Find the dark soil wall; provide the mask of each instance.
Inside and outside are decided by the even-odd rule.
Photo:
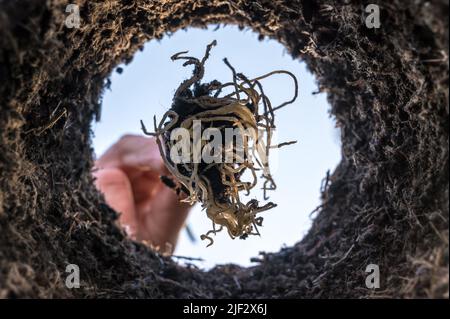
[[[380,1],[382,28],[367,29],[362,19],[366,3],[358,1],[287,1],[205,0],[155,1],[143,0],[101,1],[73,0],[81,6],[81,30],[64,28],[66,0],[0,0],[0,297],[373,297],[448,297],[448,1]],[[250,27],[262,35],[279,39],[294,57],[304,59],[319,81],[321,90],[327,92],[333,113],[342,129],[343,159],[324,189],[322,206],[308,235],[295,246],[263,257],[260,266],[247,269],[224,265],[208,272],[181,267],[128,240],[113,224],[117,214],[104,204],[93,186],[89,171],[92,164],[89,124],[94,116],[99,116],[101,94],[111,70],[123,60],[130,61],[133,53],[147,41],[187,26],[201,26],[219,21]],[[65,266],[70,263],[79,264],[81,271],[82,288],[70,290],[65,287]],[[365,288],[365,266],[370,263],[380,264],[381,288],[375,291]]]

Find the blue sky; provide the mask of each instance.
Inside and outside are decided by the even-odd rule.
[[[104,93],[101,122],[93,124],[93,143],[96,154],[100,155],[125,133],[142,134],[139,121],[143,120],[151,126],[153,116],[161,117],[170,106],[173,95],[180,82],[190,76],[192,68],[182,66],[180,61],[172,62],[169,57],[177,52],[188,50],[190,55],[202,57],[207,44],[216,39],[218,43],[206,64],[205,82],[215,79],[224,82],[231,80],[230,70],[221,61],[225,56],[236,69],[251,78],[278,69],[283,69],[293,72],[299,81],[299,97],[296,102],[277,112],[276,121],[279,142],[297,140],[297,144],[284,147],[271,160],[273,175],[279,189],[270,193],[270,201],[277,203],[278,207],[263,213],[264,221],[260,229],[261,237],[251,236],[247,240],[231,239],[224,231],[216,236],[214,245],[205,249],[206,243],[199,240],[195,243],[190,242],[184,230],[181,235],[175,254],[206,259],[196,264],[203,268],[209,268],[217,264],[232,263],[246,266],[250,265],[250,258],[258,255],[260,251],[275,252],[285,245],[293,245],[305,235],[311,223],[309,213],[320,204],[320,185],[328,170],[333,171],[341,157],[339,132],[334,126],[334,121],[329,115],[329,105],[324,94],[311,95],[318,88],[315,79],[307,70],[304,63],[292,59],[281,44],[273,40],[257,41],[257,35],[249,30],[240,31],[237,27],[229,26],[214,31],[215,25],[206,30],[190,28],[186,31],[182,30],[160,40],[147,43],[143,52],[137,52],[132,63],[123,67],[123,74],[113,73],[111,89]],[[277,75],[263,81],[265,91],[275,106],[291,97],[293,93],[293,84],[288,76]],[[187,221],[197,238],[211,228],[211,222],[197,204]],[[262,199],[262,192],[257,190],[252,196]]]

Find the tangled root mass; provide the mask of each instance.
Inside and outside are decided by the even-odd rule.
[[[200,237],[210,241],[209,246],[214,242],[210,235],[215,234],[225,228],[231,238],[239,237],[244,240],[248,235],[259,235],[258,226],[262,225],[263,218],[257,215],[276,206],[272,201],[262,205],[255,199],[244,202],[241,194],[250,195],[251,190],[258,184],[258,174],[263,181],[264,200],[268,200],[267,191],[277,189],[269,167],[269,153],[271,149],[296,142],[289,142],[276,145],[272,145],[273,132],[275,128],[275,111],[295,101],[298,94],[298,83],[294,75],[287,71],[279,70],[251,79],[241,73],[237,73],[226,58],[224,62],[232,72],[232,82],[222,83],[216,80],[208,83],[201,83],[205,70],[205,63],[216,40],[207,46],[204,57],[200,60],[194,57],[186,56],[187,51],[177,53],[170,58],[174,60],[185,60],[183,66],[193,65],[194,69],[192,77],[182,82],[175,93],[172,106],[164,115],[158,125],[154,117],[154,133],[149,133],[142,123],[145,134],[156,136],[160,151],[166,165],[179,184],[176,192],[185,194],[183,201],[190,203],[201,202],[213,224],[212,229]],[[274,108],[264,92],[261,80],[276,74],[287,74],[294,80],[295,93],[292,99]],[[205,160],[204,156],[196,160],[196,155],[213,152],[206,140],[200,139],[196,132],[206,131],[220,133],[220,147],[213,160]],[[188,146],[188,156],[181,161],[174,160],[173,151],[180,142],[172,137],[180,128],[189,133]],[[230,130],[237,130],[237,136],[229,141],[221,137],[228,136]],[[246,172],[250,173],[250,180],[244,177]],[[231,89],[232,93],[225,93],[226,88]]]

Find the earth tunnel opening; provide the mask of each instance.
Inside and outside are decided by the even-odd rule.
[[[231,78],[229,70],[221,60],[226,57],[238,71],[251,76],[257,76],[278,69],[284,69],[294,73],[299,83],[299,97],[295,103],[278,112],[276,122],[277,128],[276,135],[279,142],[298,140],[297,144],[282,148],[271,158],[273,173],[278,189],[270,193],[270,201],[277,203],[278,207],[263,213],[264,221],[260,236],[252,236],[244,240],[231,240],[225,232],[218,233],[211,247],[205,248],[206,244],[198,238],[209,230],[211,223],[199,204],[195,205],[180,236],[174,256],[189,257],[188,262],[207,269],[219,264],[233,263],[249,267],[261,251],[274,252],[285,246],[291,246],[300,240],[307,232],[311,224],[310,213],[321,204],[320,193],[323,181],[334,169],[340,160],[340,133],[328,112],[330,108],[324,93],[319,93],[315,78],[307,69],[305,63],[291,58],[280,43],[274,40],[259,39],[259,35],[249,30],[242,30],[234,26],[213,25],[206,29],[191,28],[179,31],[158,41],[149,41],[141,52],[135,54],[133,62],[126,66],[120,65],[110,78],[110,89],[104,93],[101,120],[93,123],[93,145],[97,158],[124,134],[143,135],[139,122],[143,119],[151,128],[154,114],[159,120],[170,105],[175,90],[181,82],[190,76],[193,68],[183,68],[180,63],[170,61],[170,56],[177,52],[189,50],[189,55],[199,57],[203,55],[205,46],[215,38],[218,42],[206,64],[205,82],[217,79],[225,82]],[[263,81],[266,94],[277,104],[293,94],[290,80],[282,77],[274,77]],[[262,191],[258,190],[251,195],[262,199]],[[185,258],[178,258],[182,263]]]

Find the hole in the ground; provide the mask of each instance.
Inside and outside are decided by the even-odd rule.
[[[320,204],[320,185],[328,170],[333,171],[340,159],[340,144],[339,133],[328,113],[329,109],[325,94],[313,94],[318,87],[312,74],[307,71],[304,63],[292,59],[281,44],[273,40],[258,41],[258,35],[250,31],[241,31],[236,27],[226,27],[213,31],[216,26],[211,26],[208,30],[192,29],[177,32],[169,37],[147,43],[143,52],[136,53],[133,62],[127,66],[119,66],[124,72],[113,72],[111,89],[104,93],[101,121],[93,124],[95,153],[99,156],[124,134],[142,134],[139,122],[142,118],[151,126],[153,115],[160,119],[170,105],[175,90],[183,80],[191,75],[192,68],[183,68],[179,62],[172,62],[169,57],[177,52],[188,50],[191,56],[202,57],[207,44],[216,39],[218,44],[212,51],[206,66],[205,82],[215,79],[226,81],[230,79],[230,71],[221,61],[226,56],[238,71],[250,76],[256,76],[278,69],[290,70],[299,80],[299,97],[295,103],[279,111],[276,118],[278,141],[298,140],[297,144],[284,147],[278,153],[273,173],[278,189],[270,194],[270,201],[277,203],[278,207],[263,213],[264,223],[260,229],[261,237],[251,236],[245,240],[231,240],[225,232],[219,233],[211,247],[205,248],[206,244],[198,239],[211,228],[211,222],[197,203],[186,222],[196,238],[195,243],[190,240],[186,230],[182,230],[175,255],[204,258],[197,266],[209,268],[217,264],[234,263],[246,266],[251,265],[250,258],[257,256],[260,251],[276,252],[284,245],[292,245],[299,241],[308,230],[311,222],[309,213]],[[264,80],[264,89],[275,104],[292,96],[293,87],[289,79],[279,76]],[[262,198],[262,193],[255,192],[256,197]]]

